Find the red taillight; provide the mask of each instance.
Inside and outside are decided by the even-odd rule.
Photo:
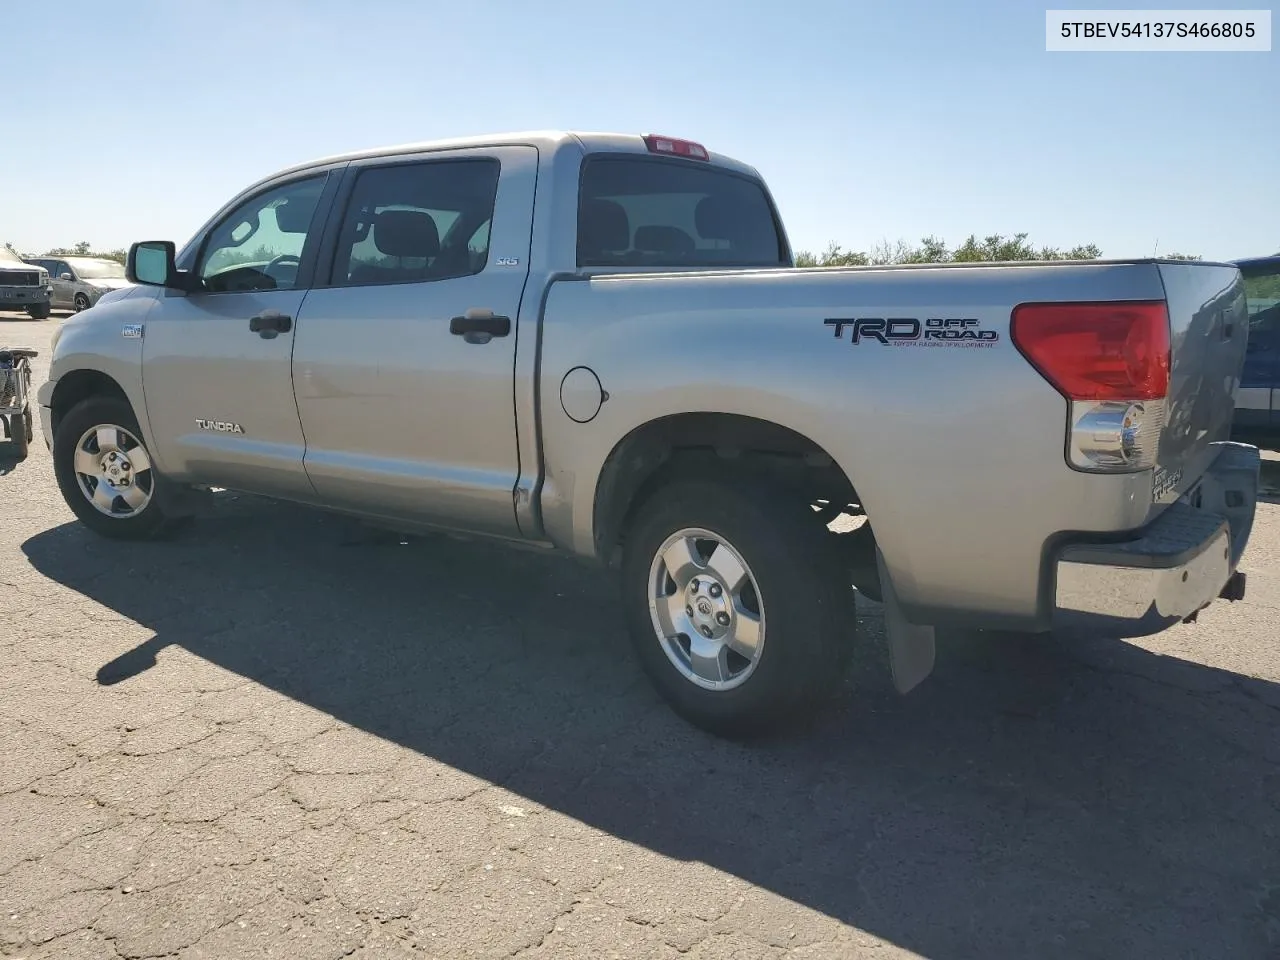
[[[677,156],[706,161],[710,159],[708,151],[700,144],[690,141],[656,135],[645,135],[643,139],[649,152]]]
[[[1168,315],[1164,301],[1069,303],[1024,304],[1013,309],[1010,332],[1015,345],[1046,379],[1071,401],[1153,400],[1167,395],[1170,360],[1170,341]]]

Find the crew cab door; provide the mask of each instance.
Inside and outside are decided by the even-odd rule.
[[[1242,271],[1244,275],[1249,316],[1249,339],[1239,387],[1236,394],[1235,426],[1246,429],[1265,430],[1280,428],[1280,349],[1280,260],[1266,268],[1255,267]]]
[[[179,266],[191,272],[191,291],[163,290],[146,320],[143,338],[143,379],[148,416],[165,470],[179,479],[287,498],[309,498],[311,491],[303,465],[304,440],[294,402],[291,363],[297,317],[311,280],[325,212],[332,195],[331,171],[312,172],[277,180],[237,203],[186,250]]]
[[[307,443],[305,469],[322,501],[374,515],[500,535],[519,535],[512,498],[519,471],[514,402],[516,321],[527,277],[537,164],[535,147],[452,150],[350,163],[325,242],[327,263],[300,315],[292,361],[297,404]]]

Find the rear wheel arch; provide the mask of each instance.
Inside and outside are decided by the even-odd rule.
[[[810,502],[825,500],[838,507],[861,503],[854,484],[839,463],[822,446],[800,432],[772,421],[742,415],[717,413],[685,413],[658,418],[632,430],[615,445],[607,457],[596,483],[592,522],[595,557],[610,566],[616,565],[626,527],[642,503],[659,485],[692,473],[767,482],[776,489],[788,490]]]

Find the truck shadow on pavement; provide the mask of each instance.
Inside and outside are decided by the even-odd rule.
[[[109,544],[71,523],[34,536],[22,548],[40,573],[153,630],[156,637],[101,668],[99,683],[126,685],[174,645],[354,726],[517,793],[602,831],[677,860],[699,861],[930,958],[991,957],[1264,957],[1280,952],[1280,685],[1103,641],[970,636],[946,638],[934,677],[906,698],[850,690],[842,706],[805,735],[749,747],[718,741],[684,725],[650,691],[627,647],[612,584],[599,573],[561,559],[439,536],[410,541],[367,534],[345,519],[250,498],[220,497],[209,518],[172,543]],[[877,610],[867,604],[867,636],[879,638]]]

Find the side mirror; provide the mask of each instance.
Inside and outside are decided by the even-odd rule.
[[[59,280],[68,281],[74,280],[73,279],[72,273],[64,271],[65,272],[60,273],[58,277]]]
[[[126,277],[130,282],[143,285],[183,289],[177,274],[175,263],[176,247],[172,241],[146,241],[133,244],[128,253],[126,263]]]

